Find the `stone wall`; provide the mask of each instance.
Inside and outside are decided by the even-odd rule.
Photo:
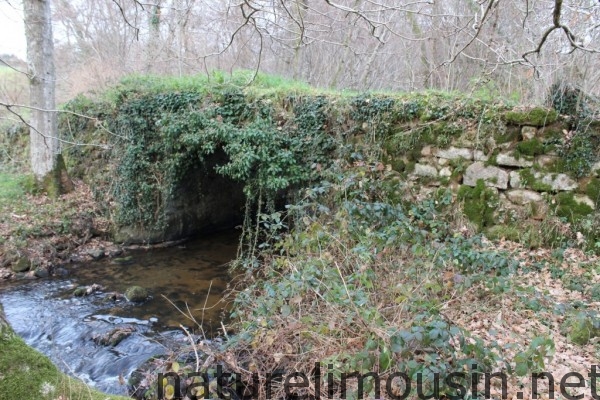
[[[422,192],[428,192],[437,187],[451,187],[463,203],[465,212],[480,229],[503,224],[514,224],[524,220],[542,221],[549,216],[559,216],[571,223],[595,212],[600,198],[600,164],[595,153],[578,154],[577,148],[572,148],[571,153],[565,156],[565,146],[574,134],[569,128],[569,122],[557,116],[549,120],[535,121],[523,119],[516,122],[506,121],[500,128],[502,135],[488,135],[480,138],[473,129],[449,141],[448,146],[421,145],[418,156],[410,158],[398,151],[395,156],[399,158],[409,181]],[[484,214],[486,208],[493,211],[487,218]],[[581,169],[574,172],[573,164]]]

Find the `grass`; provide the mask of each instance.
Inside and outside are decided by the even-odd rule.
[[[113,400],[126,399],[125,397],[108,395],[94,390],[79,380],[69,377],[58,370],[48,358],[31,348],[20,338],[14,334],[5,332],[0,338],[0,400],[45,400],[61,399],[80,400]]]
[[[26,176],[8,173],[0,173],[0,206],[6,203],[11,203],[23,199],[25,192],[23,185],[26,180]]]

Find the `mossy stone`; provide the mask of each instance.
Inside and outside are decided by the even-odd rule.
[[[35,269],[34,274],[36,277],[41,278],[45,278],[49,277],[49,272],[46,268],[40,267],[39,267]]]
[[[556,212],[558,216],[565,218],[568,222],[573,223],[578,221],[584,217],[590,214],[594,211],[590,206],[584,203],[577,202],[573,193],[571,192],[562,192],[557,195],[556,198],[558,205],[556,209]]]
[[[125,256],[127,257],[114,258],[112,261],[113,264],[122,265],[128,265],[133,264],[134,260],[132,256]]]
[[[506,112],[504,116],[505,121],[510,124],[522,126],[524,125],[540,127],[554,123],[558,119],[558,114],[555,110],[538,107],[528,110],[520,111],[514,110]]]
[[[517,227],[512,225],[496,225],[489,227],[485,230],[485,234],[488,239],[493,240],[497,240],[504,239],[516,242],[519,242],[521,234],[521,230]]]
[[[477,225],[480,230],[486,227],[495,225],[495,211],[498,205],[499,200],[498,195],[493,189],[486,187],[484,181],[481,179],[477,181],[475,188],[465,185],[461,186],[458,192],[458,199],[463,201],[463,211],[470,221]]]
[[[534,139],[523,141],[517,144],[516,149],[516,153],[519,155],[529,156],[533,157],[545,154],[547,151],[546,147],[539,139],[535,138]]]
[[[24,272],[28,271],[30,269],[31,265],[31,264],[28,258],[24,257],[20,257],[17,261],[17,262],[12,265],[12,270],[17,273]]]
[[[148,296],[148,291],[145,289],[139,286],[131,286],[126,290],[124,294],[127,300],[133,302],[142,302],[146,300]]]
[[[82,286],[78,287],[74,290],[73,295],[76,297],[82,297],[86,295],[87,293],[87,288]]]
[[[600,329],[595,326],[594,322],[590,316],[581,314],[565,322],[565,325],[569,327],[567,335],[572,342],[579,345],[586,345],[591,339],[595,337],[600,336]]]

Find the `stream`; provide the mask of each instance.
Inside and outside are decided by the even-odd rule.
[[[221,297],[230,279],[227,264],[236,257],[239,232],[227,232],[189,241],[180,246],[162,249],[128,251],[120,259],[104,260],[68,266],[69,275],[40,280],[0,283],[0,299],[7,318],[13,328],[28,344],[49,357],[62,370],[107,393],[127,395],[127,385],[119,382],[119,375],[126,380],[133,371],[153,355],[166,354],[189,341],[179,324],[186,327],[191,333],[213,337],[217,335],[227,308]],[[111,300],[111,292],[122,293],[131,285],[139,285],[149,290],[150,298],[142,304],[131,303],[123,299]],[[98,345],[93,339],[116,328],[132,329],[133,333],[115,346]],[[100,284],[102,289],[84,297],[75,297],[73,293],[76,287]]]

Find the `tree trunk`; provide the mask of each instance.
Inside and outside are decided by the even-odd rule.
[[[24,16],[27,47],[28,69],[30,81],[30,106],[32,106],[30,124],[30,151],[32,171],[36,179],[50,195],[58,195],[72,189],[72,184],[68,178],[60,153],[60,143],[58,137],[58,129],[55,99],[55,77],[53,37],[52,32],[50,0],[24,0]]]

